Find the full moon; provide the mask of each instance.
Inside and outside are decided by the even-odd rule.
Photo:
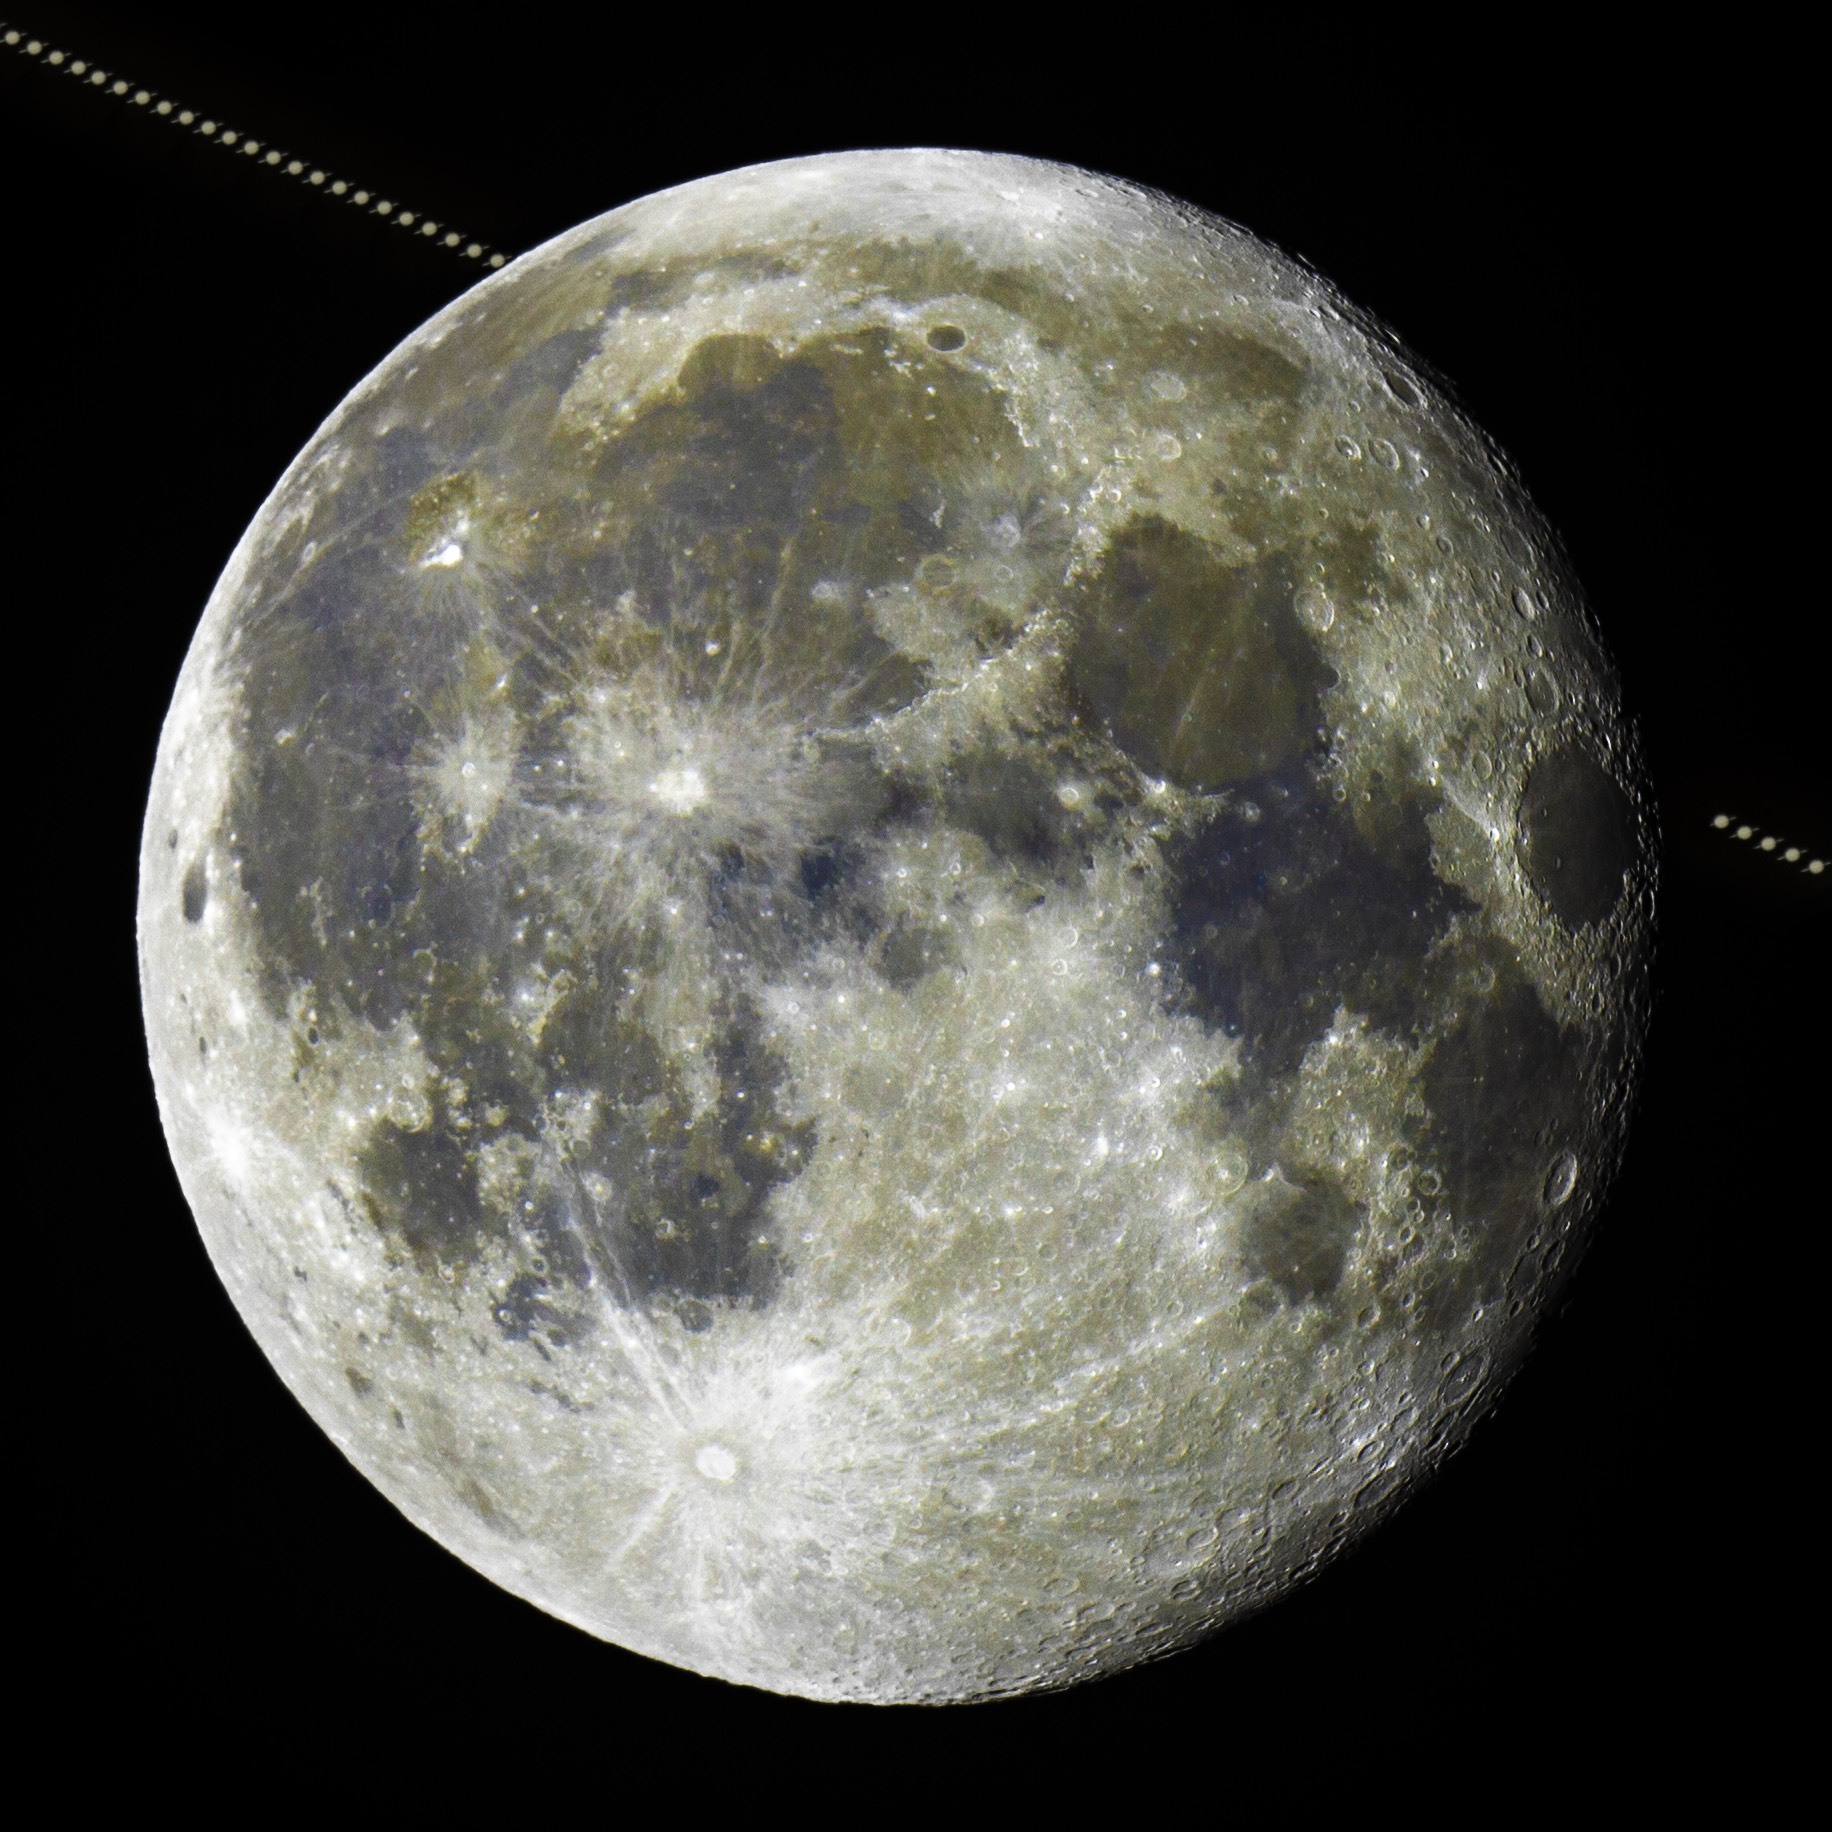
[[[821,1699],[948,1702],[1066,1686],[1184,1646],[1295,1586],[1387,1513],[1459,1444],[1519,1364],[1618,1159],[1645,1028],[1654,831],[1636,737],[1570,566],[1506,460],[1394,338],[1307,268],[1235,227],[1132,184],[1030,159],[924,149],[803,158],[696,181],[601,215],[488,277],[408,339],[344,401],[273,490],[210,597],[165,721],[143,834],[138,924],[145,1017],[160,1111],[181,1181],[222,1282],[279,1376],[357,1468],[418,1526],[495,1583],[594,1635],[709,1676]]]

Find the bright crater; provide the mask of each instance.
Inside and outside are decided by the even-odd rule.
[[[318,433],[255,520],[208,605],[166,722],[144,833],[140,929],[147,1028],[167,1136],[215,1265],[263,1349],[327,1433],[406,1514],[485,1575],[592,1633],[708,1674],[815,1697],[943,1700],[1067,1684],[1184,1645],[1313,1572],[1455,1446],[1518,1363],[1618,1156],[1645,1016],[1651,834],[1634,736],[1576,582],[1506,464],[1393,341],[1308,272],[1238,230],[1111,179],[1015,159],[917,151],[805,159],[704,180],[586,223],[476,287],[391,355]]]

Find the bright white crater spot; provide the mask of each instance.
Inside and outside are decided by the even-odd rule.
[[[710,1443],[701,1447],[695,1458],[695,1466],[701,1474],[711,1480],[723,1483],[729,1482],[734,1478],[738,1467],[736,1458],[728,1448],[718,1443]]]
[[[689,815],[707,802],[709,790],[700,768],[692,765],[679,765],[663,771],[649,784],[649,793],[669,811],[678,815]]]

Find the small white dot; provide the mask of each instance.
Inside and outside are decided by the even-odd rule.
[[[701,1447],[695,1458],[695,1467],[703,1475],[714,1481],[729,1482],[736,1475],[737,1462],[732,1452],[722,1444],[710,1443]]]

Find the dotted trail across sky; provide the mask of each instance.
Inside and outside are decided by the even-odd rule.
[[[1807,875],[1820,876],[1826,871],[1826,860],[1819,858],[1806,859],[1802,847],[1784,843],[1778,836],[1763,833],[1759,826],[1738,822],[1734,816],[1721,813],[1712,818],[1712,827],[1746,843],[1754,842],[1756,850],[1769,854],[1788,864],[1801,864],[1801,870]]]
[[[105,94],[200,136],[228,150],[419,235],[464,260],[490,268],[502,267],[508,257],[456,230],[297,156],[179,103],[24,32],[0,23],[0,45]]]

